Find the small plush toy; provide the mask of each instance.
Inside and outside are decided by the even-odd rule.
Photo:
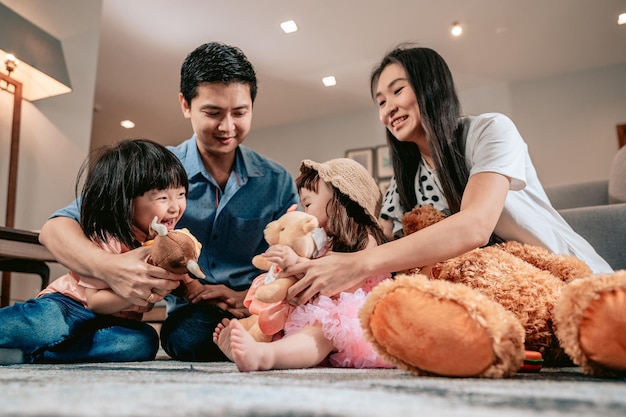
[[[257,277],[252,284],[243,304],[251,311],[251,316],[241,321],[256,340],[269,341],[274,334],[282,330],[291,308],[290,304],[285,301],[287,291],[296,281],[296,277],[276,277],[280,270],[279,266],[270,262],[261,255],[257,255],[252,260],[253,265],[260,269],[268,272]],[[297,210],[293,208],[278,219],[269,223],[264,230],[265,240],[271,245],[287,245],[300,257],[309,259],[318,256],[319,252],[325,248],[327,241],[324,231],[320,228],[316,217]]]
[[[602,277],[594,276],[584,263],[573,257],[553,254],[539,247],[509,242],[473,250],[447,261],[398,274],[394,280],[380,284],[370,294],[360,314],[365,334],[382,356],[401,367],[419,375],[470,376],[498,378],[512,375],[523,366],[526,350],[542,352],[547,366],[565,358],[564,352],[587,373],[600,376],[626,375],[626,336],[615,336],[615,329],[626,331],[626,270]],[[403,221],[406,236],[445,217],[430,206],[424,206],[406,214]],[[593,308],[593,302],[599,298],[607,302]],[[608,320],[609,311],[621,319]],[[601,339],[612,342],[605,349]],[[593,309],[602,309],[601,314],[595,315]],[[582,335],[588,338],[586,347]]]
[[[163,225],[157,223],[157,218],[156,216],[150,226],[156,237],[147,243],[151,246],[151,251],[149,263],[163,268],[171,272],[181,274],[190,272],[197,278],[205,278],[204,274],[197,262],[202,246],[198,241],[186,228],[173,230],[168,232],[167,228]]]

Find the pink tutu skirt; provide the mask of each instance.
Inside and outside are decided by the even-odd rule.
[[[339,367],[368,368],[390,368],[395,367],[381,358],[373,349],[370,343],[365,340],[358,315],[368,293],[374,286],[390,275],[369,278],[364,286],[353,293],[342,292],[337,299],[325,296],[321,296],[308,304],[296,307],[286,322],[284,335],[288,336],[297,332],[304,327],[320,323],[322,327],[325,337],[332,341],[337,351],[329,356],[330,366]]]

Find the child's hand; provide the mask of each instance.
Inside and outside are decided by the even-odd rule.
[[[270,246],[267,250],[263,255],[267,260],[278,265],[282,270],[297,263],[300,258],[291,247],[286,245],[278,244]]]

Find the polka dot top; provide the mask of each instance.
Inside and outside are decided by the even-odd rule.
[[[418,205],[421,206],[428,204],[433,205],[437,210],[448,212],[448,206],[435,174],[428,166],[422,157],[417,171],[415,181],[415,189]],[[396,180],[392,178],[384,197],[381,213],[381,218],[393,221],[393,232],[394,236],[399,237],[403,236],[401,218],[404,213],[413,208],[403,208],[401,205]]]

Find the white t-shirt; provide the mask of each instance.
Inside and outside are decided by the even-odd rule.
[[[476,116],[469,116],[470,123],[466,140],[465,155],[471,176],[481,172],[497,172],[510,178],[510,191],[507,195],[502,213],[494,232],[505,241],[515,241],[544,247],[554,253],[572,255],[586,262],[595,273],[609,273],[613,270],[596,252],[588,242],[574,231],[551,205],[538,178],[528,152],[527,146],[512,121],[504,115],[495,113],[489,113]],[[400,206],[395,181],[392,180],[384,200],[381,212],[394,222],[394,232],[401,226],[398,222]],[[416,177],[416,192],[419,205],[422,198]],[[437,203],[436,208],[441,210],[441,206]],[[440,198],[444,205],[446,199]],[[418,176],[424,170],[418,170]],[[444,196],[439,189],[439,196]]]

